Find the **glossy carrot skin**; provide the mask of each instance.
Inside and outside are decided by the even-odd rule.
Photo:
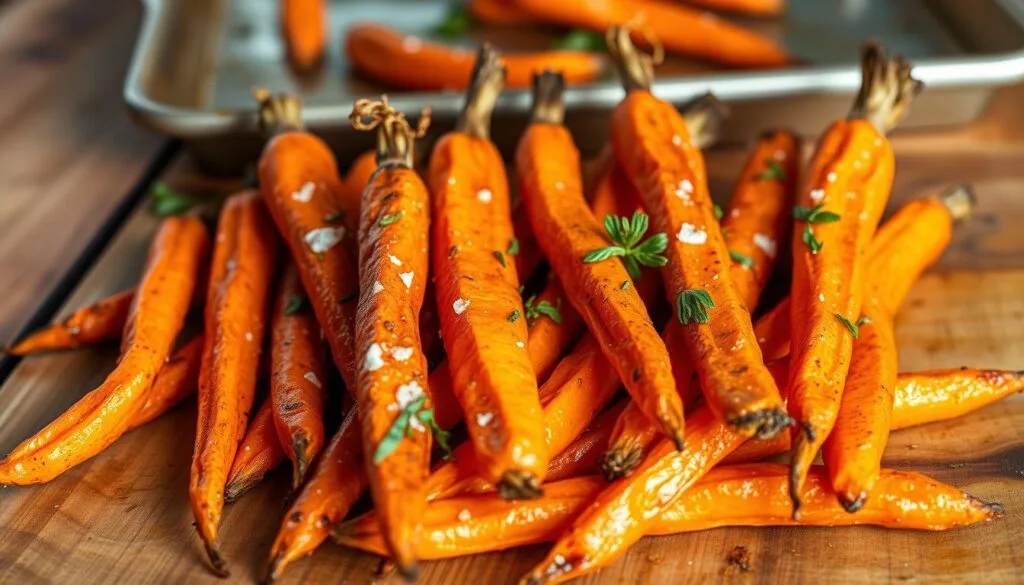
[[[193,291],[206,258],[209,237],[201,221],[192,217],[173,217],[162,222],[150,248],[145,270],[125,324],[121,355],[117,365],[101,385],[82,398],[58,418],[15,448],[0,464],[0,484],[22,485],[47,482],[105,449],[126,431],[171,352],[173,344],[184,323],[192,298]]]
[[[295,299],[305,299],[306,295],[294,263],[287,262],[281,275],[271,316],[271,357],[270,400],[273,424],[281,447],[293,464],[293,489],[301,485],[309,465],[319,453],[324,441],[324,414],[325,384],[327,380],[327,361],[321,340],[320,329],[311,311],[305,308],[289,311],[289,305],[295,303]]]
[[[474,18],[482,22],[502,26],[514,26],[537,23],[534,18],[517,7],[514,1],[508,0],[469,0],[467,7]]]
[[[881,472],[881,460],[889,435],[898,365],[894,326],[895,314],[912,284],[925,269],[936,261],[951,240],[953,220],[948,209],[938,199],[922,199],[908,203],[885,226],[873,246],[894,248],[891,243],[901,241],[913,243],[899,248],[899,252],[869,258],[862,313],[873,321],[859,329],[860,337],[855,343],[836,423],[824,444],[822,452],[834,488],[844,506],[853,511],[863,505]]]
[[[75,348],[81,345],[116,339],[121,336],[136,291],[132,289],[117,293],[75,311],[62,320],[31,334],[6,351],[12,355],[23,356],[44,351]]]
[[[145,396],[145,400],[137,412],[133,415],[129,424],[129,429],[138,428],[157,418],[196,392],[203,345],[203,335],[199,334],[183,345],[171,355],[158,372],[151,389]]]
[[[1024,392],[1024,371],[990,370],[961,368],[950,370],[939,370],[900,375],[897,381],[891,425],[893,429],[901,429],[928,423],[948,420],[959,417],[979,409],[1009,395]]]
[[[319,63],[322,59],[327,37],[327,0],[280,0],[282,32],[289,57],[294,67],[302,71],[310,69]]]
[[[788,296],[758,319],[754,325],[755,334],[765,362],[769,363],[789,355],[791,335],[790,322],[790,300]],[[784,381],[781,387],[787,386],[788,381]]]
[[[684,0],[689,4],[704,8],[732,12],[742,13],[759,16],[775,16],[781,14],[785,8],[786,4],[786,0]]]
[[[554,482],[593,474],[598,467],[599,458],[606,451],[610,434],[615,423],[628,404],[633,404],[627,399],[623,399],[611,406],[602,413],[570,444],[560,453],[553,457],[547,475],[547,482]]]
[[[673,106],[638,88],[629,92],[612,114],[612,139],[618,160],[641,196],[657,230],[671,235],[666,255],[669,264],[663,272],[666,292],[672,304],[683,291],[699,289],[709,294],[715,306],[708,310],[708,323],[682,323],[682,338],[709,405],[717,415],[746,434],[775,435],[788,424],[777,388],[763,364],[745,302],[732,280],[728,250],[719,230],[708,191],[703,156],[692,143],[687,126]]]
[[[224,488],[240,442],[244,436],[254,397],[266,321],[279,244],[271,221],[259,192],[251,189],[229,197],[221,210],[217,228],[205,309],[205,340],[198,387],[198,415],[195,445],[190,477],[189,492],[197,528],[208,549],[215,570],[222,573],[226,568],[216,551],[217,533],[224,501]]]
[[[885,469],[880,480],[885,486],[884,496],[857,514],[849,514],[839,508],[823,467],[812,468],[808,480],[808,495],[804,517],[799,523],[790,517],[786,467],[778,464],[749,464],[715,468],[681,498],[654,519],[649,529],[648,535],[668,535],[727,526],[828,526],[873,525],[891,528],[935,531],[952,529],[991,520],[1000,514],[1001,509],[918,473]],[[603,488],[603,482],[598,477],[582,477],[549,484],[543,499],[527,502],[505,502],[491,495],[475,495],[434,502],[428,507],[425,519],[425,539],[419,551],[424,559],[442,559],[507,549],[554,540]],[[373,515],[369,514],[338,528],[334,536],[340,544],[379,555],[386,555]],[[555,583],[563,581],[557,577],[543,582]]]
[[[538,120],[528,126],[517,147],[516,162],[518,181],[535,234],[574,307],[581,315],[633,398],[659,429],[679,444],[682,432],[682,404],[674,388],[667,349],[659,336],[635,287],[622,287],[622,283],[631,280],[622,263],[614,260],[592,263],[581,261],[588,253],[607,245],[602,226],[589,212],[583,197],[579,167],[579,154],[567,129],[557,120]],[[553,104],[561,98],[557,95],[542,96],[534,108],[544,107],[544,100]],[[542,75],[538,83],[546,83]]]
[[[242,440],[228,476],[224,491],[225,502],[235,502],[262,480],[265,474],[278,466],[285,458],[286,454],[275,428],[274,413],[270,399],[264,401],[250,423]]]
[[[586,0],[564,0],[557,2],[546,0],[516,0],[515,5],[524,12],[539,20],[573,28],[586,28],[603,33],[611,26],[632,22],[657,38],[668,52],[695,56],[732,67],[753,68],[780,67],[790,63],[791,59],[781,47],[768,39],[705,12],[663,0],[628,0],[616,2],[593,2]]]
[[[357,71],[390,88],[415,91],[466,89],[474,66],[475,51],[450,47],[403,34],[378,24],[358,23],[347,30],[345,42],[346,53]],[[602,59],[595,54],[581,51],[549,51],[545,52],[512,54],[503,57],[508,69],[506,88],[528,88],[534,73],[550,69],[564,72],[568,83],[584,83],[595,80],[603,71]]]
[[[330,528],[343,519],[367,487],[368,483],[363,456],[360,425],[355,409],[348,413],[340,427],[326,447],[301,491],[288,509],[270,552],[270,561],[267,572],[267,581],[272,581],[280,577],[284,570],[291,562],[310,554],[326,539]]]

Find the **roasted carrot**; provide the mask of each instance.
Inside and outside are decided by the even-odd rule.
[[[761,16],[774,16],[782,13],[786,4],[786,0],[685,0],[685,2],[699,7],[730,12],[735,12]]]
[[[324,385],[327,379],[326,359],[318,325],[312,312],[305,308],[306,295],[294,263],[288,261],[281,275],[271,316],[271,360],[270,399],[273,425],[276,431],[280,446],[293,465],[293,489],[297,489],[302,483],[309,465],[319,453],[324,441]]]
[[[235,502],[262,480],[266,473],[274,469],[285,459],[286,454],[275,428],[274,411],[269,397],[262,404],[250,423],[238,447],[238,451],[228,475],[224,491],[225,502]]]
[[[947,530],[992,520],[1003,512],[1000,504],[988,503],[918,473],[885,469],[880,481],[886,487],[881,498],[857,514],[846,514],[837,504],[822,466],[811,470],[804,520],[798,522],[791,520],[786,468],[778,464],[751,464],[716,468],[652,521],[648,535],[678,534],[726,526],[833,526],[868,525],[917,530]],[[582,477],[548,484],[543,499],[527,502],[506,502],[492,495],[474,495],[433,502],[427,509],[424,524],[425,536],[419,552],[423,559],[444,559],[551,541],[562,532],[574,516],[582,512],[604,486],[598,477]],[[387,555],[372,512],[337,528],[333,535],[340,544],[379,555]],[[555,577],[538,582],[557,583],[565,579]]]
[[[274,135],[265,146],[259,161],[260,187],[269,210],[290,251],[318,322],[329,345],[334,362],[350,392],[355,392],[354,318],[359,294],[355,250],[355,226],[359,210],[341,207],[341,201],[347,201],[333,154],[322,140],[302,129],[300,105],[296,97],[285,95],[271,96],[267,91],[256,91],[262,129]]]
[[[33,333],[6,350],[8,354],[22,356],[47,351],[73,348],[86,344],[120,338],[136,291],[132,289],[117,293],[75,311],[62,320]]]
[[[627,285],[631,280],[624,263],[609,257],[601,261],[584,261],[591,253],[607,248],[608,243],[597,220],[589,213],[582,195],[578,152],[569,133],[563,125],[562,79],[556,74],[548,72],[536,77],[532,120],[517,146],[516,163],[518,181],[535,234],[574,307],[580,313],[634,400],[659,428],[677,444],[681,444],[683,419],[681,401],[674,390],[667,349],[655,329],[635,287]],[[624,229],[635,244],[646,230],[646,216]],[[609,218],[605,226],[620,223]]]
[[[341,426],[327,445],[304,486],[286,513],[270,552],[270,560],[266,574],[266,581],[271,582],[279,578],[286,567],[292,562],[313,552],[326,538],[331,527],[344,518],[368,485],[363,456],[360,425],[355,409],[348,413]]]
[[[378,24],[360,23],[350,27],[346,34],[345,50],[354,68],[360,73],[393,89],[424,91],[466,89],[474,66],[475,52],[425,41],[415,36],[408,36]],[[551,69],[564,71],[569,83],[585,83],[596,79],[603,72],[603,63],[600,56],[584,51],[558,51],[512,54],[502,57],[507,69],[506,86],[510,88],[527,88],[534,72]]]
[[[806,473],[836,421],[854,342],[853,331],[844,324],[859,321],[865,282],[865,262],[867,251],[890,194],[894,169],[893,150],[885,136],[905,115],[922,85],[911,76],[910,66],[900,58],[888,59],[878,45],[868,44],[862,55],[862,85],[848,119],[834,122],[821,139],[794,212],[799,222],[793,238],[793,269],[791,293],[792,358],[790,371],[788,411],[798,425],[793,443],[791,487],[795,515],[799,514],[801,488]]]
[[[603,32],[612,26],[633,23],[659,40],[669,52],[691,55],[733,67],[780,67],[789,64],[793,61],[780,46],[768,39],[706,12],[662,0],[624,0],[617,2],[592,2],[588,0],[564,0],[557,2],[546,0],[516,0],[515,6],[538,20],[549,22],[572,28],[583,28]]]
[[[117,365],[101,385],[86,395],[54,421],[15,448],[0,464],[0,484],[24,485],[47,482],[105,449],[127,430],[134,414],[138,412],[159,371],[171,353],[173,344],[184,323],[192,297],[192,293],[205,259],[209,237],[201,221],[192,217],[179,216],[163,220],[150,248],[145,270],[125,323],[121,354]]]
[[[225,202],[218,221],[205,309],[205,339],[198,389],[198,417],[189,488],[189,493],[197,528],[206,548],[214,573],[228,575],[226,563],[218,551],[217,536],[224,499],[224,488],[240,442],[244,436],[254,396],[272,281],[279,243],[259,191],[248,190],[229,197]]]
[[[428,177],[433,202],[432,265],[444,343],[448,354],[455,393],[463,407],[475,455],[475,471],[510,498],[536,497],[548,463],[536,378],[526,346],[528,331],[515,263],[507,255],[514,238],[509,199],[508,182],[500,153],[489,138],[490,117],[506,73],[499,53],[486,43],[480,51],[463,112],[455,130],[442,137],[433,150]]]
[[[429,119],[425,111],[416,130],[384,98],[381,102],[357,101],[350,116],[355,129],[378,131],[378,167],[363,194],[360,213],[359,258],[360,300],[356,316],[356,348],[362,359],[357,378],[357,405],[362,428],[364,457],[372,495],[389,547],[400,570],[408,576],[416,573],[416,548],[422,511],[425,506],[424,482],[429,469],[431,429],[436,426],[427,379],[427,360],[421,348],[418,323],[428,274],[428,246],[429,200],[427,189],[413,169],[413,142],[425,132]]]
[[[341,208],[351,215],[352,224],[353,229],[357,229],[358,219],[358,212],[363,191],[369,182],[370,178],[377,168],[376,151],[368,150],[356,157],[343,180],[343,188],[340,201]]]
[[[161,367],[154,380],[152,388],[146,393],[144,402],[131,418],[129,429],[138,428],[159,417],[196,391],[203,346],[203,335],[199,334],[176,350]]]
[[[323,57],[327,36],[327,0],[280,0],[282,33],[290,60],[294,67],[301,71],[309,70],[319,63]]]
[[[519,9],[513,0],[469,0],[467,7],[474,18],[482,22],[502,26],[516,26],[536,23],[536,19]]]
[[[792,423],[786,415],[777,388],[762,361],[747,308],[731,276],[729,250],[721,234],[708,190],[702,154],[692,143],[687,125],[672,105],[653,96],[649,90],[653,78],[651,58],[636,51],[625,28],[613,26],[608,35],[609,48],[622,73],[627,96],[612,113],[612,141],[620,164],[641,196],[658,231],[674,234],[667,249],[668,265],[663,274],[667,294],[676,307],[676,317],[683,328],[682,339],[697,374],[707,402],[716,415],[744,434],[771,437]]]
[[[592,474],[597,467],[600,455],[604,453],[608,444],[608,438],[615,423],[622,412],[631,402],[627,399],[623,399],[610,407],[602,413],[567,447],[560,453],[553,457],[549,466],[547,477],[547,482],[555,482],[563,480]]]
[[[913,246],[903,246],[900,254],[891,254],[869,261],[860,320],[851,324],[856,340],[836,422],[822,448],[822,454],[830,475],[831,483],[844,507],[852,513],[863,506],[881,472],[881,460],[888,439],[893,409],[894,388],[897,376],[897,352],[894,328],[895,315],[911,285],[925,269],[936,261],[950,241],[954,220],[967,216],[973,204],[973,195],[966,187],[955,187],[938,198],[912,201],[887,223],[877,239],[913,241]]]
[[[791,335],[790,324],[790,300],[787,296],[769,311],[760,317],[754,324],[754,330],[764,361],[768,363],[789,355]],[[785,381],[780,387],[784,387],[789,381]]]

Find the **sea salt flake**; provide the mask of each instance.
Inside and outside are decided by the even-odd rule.
[[[810,191],[809,196],[812,202],[819,203],[825,196],[825,191],[822,189],[815,189]]]
[[[755,245],[766,253],[769,257],[774,257],[777,251],[777,244],[772,238],[764,234],[756,233],[753,237],[753,241]]]
[[[453,303],[453,309],[456,315],[460,315],[467,309],[471,301],[458,298]]]
[[[308,202],[311,200],[317,186],[312,182],[305,182],[300,189],[292,193],[291,197],[294,201],[303,203]]]
[[[341,241],[346,232],[344,225],[336,227],[327,227],[317,228],[306,233],[304,239],[312,252],[316,254],[320,254],[329,250]]]
[[[471,520],[471,512],[467,509],[462,509],[457,515],[457,519],[461,522],[467,522]]]
[[[699,228],[691,224],[683,222],[680,230],[677,235],[678,240],[683,243],[698,245],[704,244],[707,240],[708,236],[707,232],[703,228]]]
[[[369,347],[364,357],[363,366],[366,371],[375,371],[384,366],[383,355],[383,351],[381,347],[378,343],[372,343]]]
[[[398,405],[399,409],[404,409],[409,405],[424,395],[423,387],[415,380],[399,386],[396,391],[395,398]]]
[[[522,341],[517,341],[515,345],[520,348],[524,348],[525,347],[525,343]]]
[[[389,259],[391,263],[397,266],[402,266],[402,262],[397,256],[393,255],[389,255]]]
[[[303,377],[317,388],[319,389],[322,388],[322,384],[319,379],[313,371],[307,371]]]
[[[487,189],[481,189],[477,194],[477,198],[480,202],[487,203],[491,203],[493,195],[491,191]]]
[[[491,412],[486,412],[482,413],[478,413],[476,416],[476,422],[478,426],[483,427],[487,426],[494,418],[494,414]]]
[[[373,282],[372,290],[372,294],[376,295],[384,290],[384,286],[378,281]]]
[[[403,347],[397,346],[392,348],[390,352],[393,357],[398,361],[404,362],[405,361],[412,357],[414,350],[412,347]]]
[[[413,282],[414,272],[410,271],[411,272],[400,273],[399,276],[407,288],[411,288],[412,280]]]

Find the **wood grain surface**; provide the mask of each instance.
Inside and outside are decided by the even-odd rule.
[[[593,584],[722,581],[749,583],[889,582],[930,583],[1021,583],[1024,573],[1024,396],[1015,396],[962,419],[894,433],[885,457],[888,466],[922,471],[980,497],[1004,503],[1006,516],[986,525],[944,533],[916,533],[870,528],[727,528],[694,534],[644,539],[615,565],[580,581]],[[953,182],[973,182],[980,200],[974,219],[957,228],[952,246],[936,266],[916,284],[897,321],[901,369],[908,370],[966,365],[1018,369],[1024,366],[1024,213],[1024,115],[1017,104],[1024,103],[1024,86],[1001,92],[983,121],[958,131],[897,136],[898,172],[894,203],[933,193]],[[129,433],[106,452],[50,484],[26,488],[0,488],[0,583],[222,583],[206,570],[188,505],[187,487],[195,418],[194,404],[189,402],[148,426]],[[116,357],[113,345],[33,358],[23,361],[0,389],[0,452],[6,452],[102,380]],[[257,581],[282,513],[289,473],[283,468],[226,512],[222,529],[224,553],[233,565],[232,584]],[[141,209],[128,222],[67,303],[73,308],[130,285],[137,277],[156,221]],[[419,583],[510,583],[544,555],[541,546],[426,564]],[[293,564],[282,583],[400,583],[396,576],[376,576],[380,560],[327,543],[312,557]],[[742,150],[713,152],[709,158],[709,172],[716,195],[726,197],[743,158]],[[172,169],[167,180],[179,186],[207,185],[183,162]],[[727,554],[737,545],[746,546],[752,559],[749,573],[727,565]]]

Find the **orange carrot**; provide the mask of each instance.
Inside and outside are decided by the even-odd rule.
[[[474,66],[475,52],[429,42],[414,36],[408,36],[378,24],[361,23],[353,26],[346,33],[345,50],[354,68],[360,73],[393,89],[422,91],[466,89]],[[595,80],[603,71],[602,58],[592,53],[581,51],[548,51],[506,55],[503,59],[507,68],[506,86],[510,88],[529,88],[532,74],[548,69],[564,71],[569,83],[584,83]]]
[[[760,317],[754,325],[755,334],[765,362],[770,363],[778,359],[789,355],[791,334],[790,325],[790,300],[787,296],[769,311]],[[786,386],[785,381],[780,387]]]
[[[363,191],[377,167],[375,150],[368,150],[356,157],[343,180],[343,188],[339,205],[349,213],[353,213],[357,216]]]
[[[600,225],[587,210],[582,194],[578,154],[571,136],[563,125],[562,79],[557,75],[549,72],[536,77],[532,120],[517,146],[516,161],[518,181],[536,235],[576,310],[580,313],[634,400],[665,434],[680,445],[682,436],[682,403],[673,388],[668,353],[652,323],[623,263],[606,256],[600,261],[591,255],[609,249]],[[621,236],[636,244],[646,230],[646,216],[636,215],[633,223],[606,220],[606,230],[621,226]],[[644,262],[663,261],[654,247]],[[657,235],[642,244],[638,248],[660,241]],[[636,256],[627,257],[638,268]]]
[[[294,264],[288,261],[280,278],[271,318],[271,359],[270,398],[273,425],[280,445],[293,465],[293,489],[297,489],[302,483],[309,465],[319,453],[324,441],[324,385],[327,379],[326,361],[318,325],[313,314],[305,308],[306,296]]]
[[[132,417],[128,428],[132,429],[140,427],[159,417],[196,391],[203,346],[203,335],[199,334],[183,345],[171,355],[158,372],[151,388],[146,394],[144,402]]]
[[[259,192],[251,189],[228,197],[221,211],[216,234],[205,311],[205,339],[198,389],[198,417],[189,488],[189,493],[197,528],[204,543],[214,572],[220,575],[228,575],[226,563],[218,551],[217,536],[224,499],[224,488],[240,442],[244,436],[254,396],[266,317],[278,246],[272,223]]]
[[[120,292],[78,309],[62,320],[31,334],[5,351],[12,355],[22,356],[45,351],[74,348],[84,344],[89,344],[120,338],[136,290],[132,289]]]
[[[462,406],[475,453],[476,471],[509,498],[536,497],[548,463],[535,375],[526,346],[528,331],[515,263],[509,261],[508,251],[514,240],[507,179],[501,155],[489,138],[490,117],[506,73],[499,53],[486,44],[480,51],[463,112],[456,129],[440,139],[431,156],[429,179],[433,203],[432,264],[441,325],[456,394]]]
[[[227,478],[224,494],[225,502],[233,502],[239,499],[263,479],[265,474],[278,466],[285,458],[285,451],[275,429],[274,412],[269,398],[262,403],[249,425],[239,445],[237,454]]]
[[[782,13],[786,4],[786,0],[685,0],[685,2],[699,7],[723,11],[743,13],[760,16],[776,16]]]
[[[426,187],[412,168],[414,139],[423,135],[429,118],[421,115],[419,128],[414,131],[401,114],[389,106],[385,98],[382,102],[357,101],[350,116],[355,129],[378,131],[378,167],[364,192],[360,211],[359,256],[360,300],[356,316],[356,344],[358,355],[363,356],[357,378],[357,404],[362,429],[364,454],[370,488],[391,551],[400,570],[407,575],[415,575],[419,519],[426,502],[423,486],[429,467],[431,436],[427,426],[436,426],[427,383],[428,364],[420,343],[418,320],[428,276],[428,246],[429,199]]]
[[[469,0],[467,7],[469,11],[475,19],[485,23],[503,26],[516,26],[536,23],[535,19],[517,7],[513,0]]]
[[[613,426],[627,405],[632,403],[626,399],[614,404],[601,414],[567,447],[560,453],[553,457],[548,469],[547,482],[555,482],[571,478],[592,474],[597,467],[599,457],[607,448],[609,436]]]
[[[608,45],[623,74],[628,96],[612,111],[612,140],[619,162],[644,201],[658,231],[673,234],[667,250],[668,266],[663,273],[666,292],[676,307],[676,316],[683,329],[680,337],[695,368],[708,405],[721,418],[742,433],[772,437],[791,423],[784,410],[778,390],[762,361],[745,301],[731,276],[729,251],[719,229],[707,183],[702,154],[692,143],[686,123],[673,106],[653,96],[649,90],[653,75],[651,58],[636,51],[625,28],[613,27],[608,34]]]
[[[791,296],[792,361],[790,371],[788,411],[798,425],[793,446],[791,488],[795,515],[799,514],[800,492],[806,473],[836,421],[855,339],[845,324],[859,321],[865,281],[865,256],[890,194],[894,169],[893,149],[884,136],[907,112],[921,84],[911,77],[910,66],[900,58],[888,60],[879,46],[871,44],[865,48],[862,59],[863,84],[848,119],[835,122],[822,137],[794,212],[799,222],[793,238],[793,270]]]
[[[632,23],[659,40],[669,52],[691,55],[733,67],[782,67],[793,61],[780,46],[770,40],[709,13],[662,0],[624,0],[617,2],[592,2],[588,0],[563,0],[556,2],[545,0],[516,0],[515,6],[536,19],[572,28],[586,28],[604,33],[611,26]]]
[[[359,209],[341,207],[341,201],[347,201],[333,154],[322,140],[302,129],[300,106],[297,98],[285,95],[271,96],[267,91],[257,91],[256,97],[260,105],[261,127],[267,132],[276,133],[265,146],[259,161],[260,186],[269,210],[290,251],[318,322],[329,345],[334,362],[350,392],[355,392],[354,357],[354,319],[359,292],[354,235]]]
[[[311,69],[321,61],[326,43],[327,33],[327,0],[280,0],[282,33],[291,63],[296,69],[303,71]]]
[[[163,220],[151,246],[145,270],[125,324],[121,354],[117,365],[101,385],[86,395],[54,421],[15,448],[0,464],[0,484],[24,485],[47,482],[105,449],[127,430],[135,413],[139,411],[159,371],[171,354],[172,346],[184,322],[207,250],[208,236],[202,222],[196,218],[179,216]]]

